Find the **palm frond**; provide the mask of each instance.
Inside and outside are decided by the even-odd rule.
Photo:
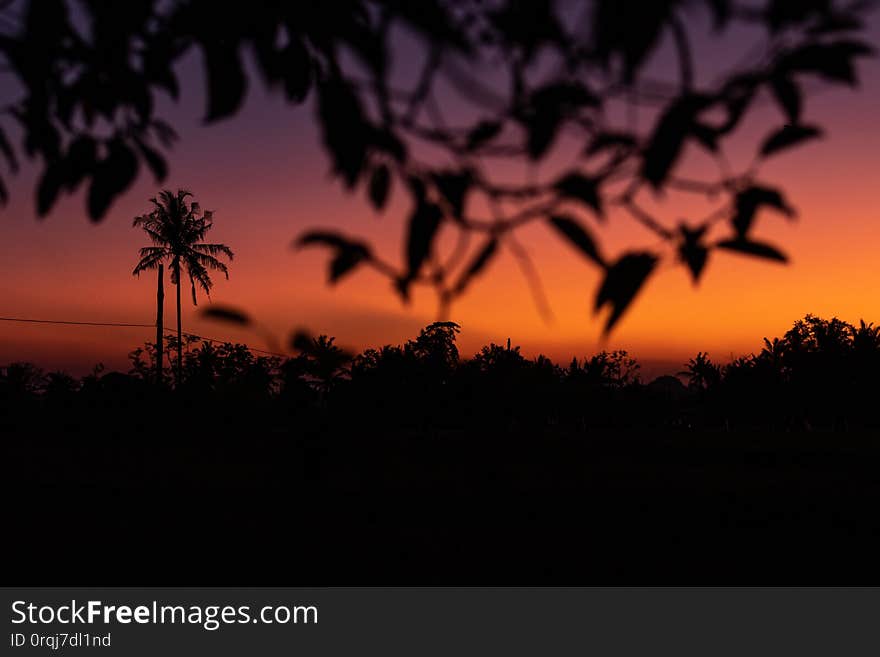
[[[196,282],[200,285],[210,298],[210,289],[214,286],[207,271],[202,265],[195,261],[187,260],[186,264],[191,283],[192,291],[193,304],[197,306],[196,291]]]
[[[147,270],[157,268],[160,263],[164,260],[166,254],[164,249],[159,249],[158,251],[150,253],[145,253],[143,252],[156,247],[147,247],[141,250],[141,259],[133,270],[132,275],[139,276],[140,273]]]
[[[142,247],[139,251],[139,257],[144,258],[148,256],[159,255],[166,255],[167,253],[165,248],[160,246],[150,246],[148,247]]]
[[[227,256],[231,261],[234,257],[232,250],[226,245],[222,244],[196,243],[198,244],[193,244],[191,248],[196,251],[213,256],[220,254]]]
[[[204,254],[192,253],[191,256],[191,260],[197,263],[205,270],[207,275],[208,270],[218,271],[224,274],[225,278],[228,279],[229,277],[228,269],[226,264],[210,256]]]
[[[213,225],[213,212],[201,209],[200,203],[194,201],[188,204],[186,199],[193,195],[189,190],[180,189],[175,193],[169,190],[162,190],[158,195],[150,200],[154,207],[153,212],[134,218],[133,225],[142,229],[150,239],[154,246],[142,248],[139,253],[140,258],[135,273],[158,266],[165,259],[171,259],[169,269],[172,284],[179,284],[184,268],[190,278],[194,303],[196,303],[196,286],[202,287],[207,295],[213,285],[208,270],[220,271],[228,278],[228,267],[219,257],[233,258],[233,251],[224,244],[205,243],[204,238]]]

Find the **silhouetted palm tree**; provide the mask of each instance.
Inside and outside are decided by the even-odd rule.
[[[353,359],[350,354],[335,344],[335,338],[322,334],[315,338],[303,339],[300,344],[302,362],[304,371],[315,380],[316,387],[324,396],[347,372],[345,365]]]
[[[876,326],[872,323],[867,323],[863,320],[860,320],[860,326],[851,328],[853,349],[857,354],[862,356],[872,354],[880,353],[880,326]]]
[[[707,389],[718,383],[721,377],[721,368],[710,360],[707,353],[702,352],[698,352],[697,356],[689,360],[684,371],[679,372],[679,376],[686,376],[689,380],[689,386],[694,389],[701,390]]]
[[[222,271],[228,280],[228,268],[217,256],[225,256],[232,260],[234,254],[229,247],[223,244],[206,243],[202,241],[213,225],[211,210],[202,212],[198,202],[187,203],[186,199],[193,195],[188,190],[178,190],[176,194],[164,189],[157,198],[149,199],[155,207],[152,212],[135,218],[132,226],[142,228],[153,242],[153,246],[143,247],[139,253],[139,261],[132,274],[137,276],[144,270],[159,269],[159,300],[161,317],[162,281],[162,265],[167,259],[170,263],[171,282],[176,285],[178,354],[177,359],[178,381],[182,370],[181,288],[181,276],[184,270],[190,278],[193,304],[197,304],[196,293],[197,282],[208,295],[213,284],[209,275],[209,270]],[[161,364],[161,351],[158,358]]]

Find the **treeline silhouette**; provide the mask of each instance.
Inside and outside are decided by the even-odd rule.
[[[624,350],[604,351],[562,366],[541,355],[528,360],[518,346],[489,344],[469,359],[462,358],[455,341],[460,328],[454,322],[436,322],[402,345],[388,345],[352,356],[327,336],[300,337],[296,357],[256,356],[245,344],[217,344],[184,335],[185,354],[180,382],[170,362],[164,367],[162,385],[156,388],[156,348],[152,342],[130,353],[132,367],[128,374],[95,372],[78,380],[61,372],[44,373],[29,363],[14,363],[5,368],[0,379],[8,419],[18,417],[27,424],[34,408],[73,411],[79,406],[92,410],[106,403],[109,408],[135,406],[152,397],[165,395],[162,408],[219,406],[225,416],[238,413],[247,424],[295,428],[299,421],[347,418],[364,427],[441,431],[445,429],[609,429],[750,430],[842,430],[877,427],[880,423],[873,405],[880,396],[880,327],[861,321],[859,325],[807,315],[781,337],[765,339],[762,351],[719,365],[699,351],[676,376],[665,375],[647,382],[641,378],[639,362]],[[178,338],[167,335],[164,354],[178,353]]]
[[[167,336],[162,382],[156,382],[155,344],[133,351],[130,373],[96,371],[80,379],[19,363],[3,368],[0,389],[6,526],[14,529],[10,558],[19,577],[41,582],[290,584],[787,583],[880,583],[880,540],[877,413],[880,334],[875,326],[807,316],[758,353],[720,366],[700,351],[678,376],[642,381],[637,361],[624,351],[604,352],[560,366],[543,357],[526,359],[514,345],[489,344],[471,359],[462,358],[456,345],[458,324],[434,323],[404,344],[349,354],[326,336],[299,339],[295,358],[257,356],[243,345],[206,343],[185,335],[182,379],[176,381],[176,336]]]

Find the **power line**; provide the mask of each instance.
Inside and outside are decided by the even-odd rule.
[[[53,320],[29,318],[9,317],[0,317],[0,321],[43,324],[60,325],[94,326],[113,327],[138,328],[155,328],[155,324],[124,323],[118,322],[92,322],[65,320]],[[207,342],[216,343],[229,343],[232,341],[203,336],[189,333],[184,334]],[[256,348],[245,345],[251,351],[264,354],[287,358],[289,355]],[[175,329],[163,326],[163,330],[167,332],[173,333]]]
[[[155,327],[155,324],[116,323],[104,322],[93,322],[71,321],[51,320],[26,318],[0,317],[0,321],[20,322],[31,323],[51,324],[72,325],[99,326],[124,327],[139,327],[144,328]]]
[[[184,334],[207,342],[218,343],[230,343],[230,341],[226,340],[202,336],[191,333],[183,332]],[[255,348],[245,345],[248,350],[255,352],[287,358],[289,357],[289,355]],[[173,333],[177,330],[167,327],[163,327],[164,331]],[[156,325],[148,325],[153,327]]]

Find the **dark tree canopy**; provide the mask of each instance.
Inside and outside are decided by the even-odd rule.
[[[0,149],[13,172],[23,155],[36,160],[40,170],[36,199],[38,214],[48,214],[59,195],[87,185],[88,216],[99,221],[145,166],[161,182],[168,172],[163,152],[177,138],[172,127],[155,114],[155,94],[179,95],[175,63],[192,50],[202,58],[207,101],[205,120],[210,123],[236,114],[253,83],[244,61],[252,59],[262,81],[295,105],[310,99],[334,173],[348,190],[361,189],[375,209],[384,209],[393,193],[406,195],[408,204],[401,265],[386,262],[364,241],[323,229],[302,235],[298,244],[326,246],[331,252],[329,280],[334,283],[363,265],[387,275],[404,301],[415,283],[435,288],[442,313],[505,248],[517,258],[535,291],[541,289],[526,252],[515,238],[520,226],[541,222],[604,273],[593,302],[595,312],[607,312],[605,330],[612,328],[665,257],[686,266],[697,283],[715,249],[784,263],[785,253],[755,236],[755,223],[766,210],[790,216],[795,213],[783,191],[757,174],[762,160],[822,135],[821,127],[804,121],[805,83],[857,85],[856,60],[873,52],[859,37],[869,2],[824,0],[596,0],[589,2],[490,0],[335,0],[328,2],[251,1],[246,4],[205,0],[103,2],[99,0],[0,1],[0,54],[19,91],[0,119]],[[759,47],[707,84],[696,73],[694,30],[711,29],[715,35],[751,25]],[[766,92],[779,107],[779,119],[754,146],[755,158],[744,171],[732,170],[724,153],[730,138]],[[613,210],[631,218],[652,233],[655,246],[606,254],[593,228]],[[713,200],[717,209],[706,216],[670,221],[648,213],[643,200],[670,190],[690,191]],[[706,179],[689,179],[681,171],[686,148],[704,149],[718,164]],[[675,52],[675,76],[667,80],[651,79],[648,64],[664,42]],[[510,162],[543,164],[542,173],[525,183],[502,180],[496,172]],[[576,156],[561,163],[549,155],[563,138],[578,147]],[[455,234],[451,253],[440,253],[438,235]],[[400,61],[418,67],[413,80],[400,80]]]

